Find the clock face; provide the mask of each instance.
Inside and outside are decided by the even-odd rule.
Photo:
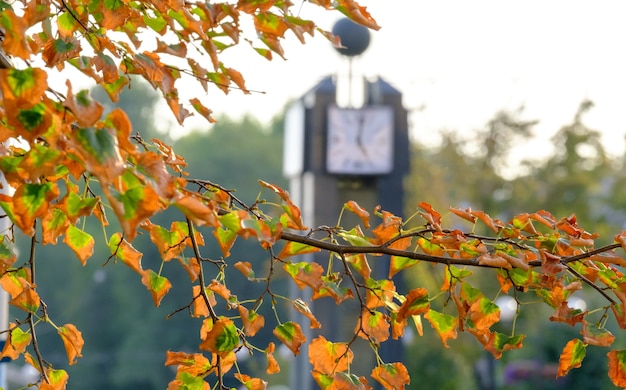
[[[390,173],[393,168],[393,109],[389,106],[372,106],[359,109],[330,106],[328,112],[328,123],[326,168],[329,173],[353,175],[377,175]]]

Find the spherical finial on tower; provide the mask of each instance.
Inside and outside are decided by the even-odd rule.
[[[332,29],[332,34],[340,38],[342,47],[340,48],[334,48],[341,54],[350,57],[357,56],[363,53],[368,48],[370,41],[370,33],[368,28],[358,24],[347,18],[343,18],[336,22]]]

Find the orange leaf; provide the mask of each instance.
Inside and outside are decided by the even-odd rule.
[[[128,266],[134,271],[141,275],[143,274],[143,270],[141,264],[142,253],[137,250],[127,241],[123,237],[121,233],[114,233],[109,240],[109,247],[113,255],[114,255]]]
[[[259,314],[255,311],[250,311],[240,304],[237,308],[243,324],[244,335],[251,337],[255,335],[259,330],[263,328],[265,324],[265,320],[263,316]]]
[[[209,309],[204,299],[200,294],[201,288],[199,285],[194,285],[192,288],[193,298],[194,296],[193,305],[193,309],[192,313],[193,317],[208,317],[210,313],[209,314]],[[210,296],[213,297],[213,294]]]
[[[382,364],[372,370],[371,376],[383,386],[385,390],[395,390],[404,389],[410,382],[408,371],[402,363],[398,362],[396,363]]]
[[[321,328],[322,326],[315,317],[311,311],[307,303],[299,298],[291,302],[293,307],[300,313],[306,317],[310,320],[310,328]]]
[[[46,369],[46,375],[49,380],[49,382],[42,381],[39,390],[65,390],[66,388],[69,377],[68,373],[64,370],[60,369]]]
[[[567,267],[561,263],[561,257],[551,254],[544,250],[540,250],[540,254],[542,263],[542,271],[547,275],[555,275],[562,271],[566,269]]]
[[[71,366],[76,363],[76,359],[82,357],[82,350],[84,343],[81,332],[72,324],[66,324],[58,329],[58,332],[62,339],[66,352],[68,358],[68,362]]]
[[[593,345],[597,346],[606,347],[610,346],[615,340],[615,336],[608,330],[600,327],[596,324],[591,324],[586,321],[583,321],[583,327],[581,333],[583,336],[583,340],[585,344]]]
[[[30,26],[28,24],[27,19],[22,16],[17,16],[11,7],[4,8],[0,16],[4,19],[1,24],[8,29],[2,29],[4,33],[4,39],[1,43],[1,47],[5,53],[11,56],[15,56],[25,60],[29,60],[31,53],[27,39],[25,39],[27,30]]]
[[[359,336],[374,343],[379,344],[387,340],[390,334],[390,326],[388,317],[379,311],[364,309],[361,315],[360,323],[356,327],[354,332]]]
[[[565,376],[571,369],[580,367],[584,358],[586,354],[586,346],[581,340],[577,339],[573,339],[568,342],[564,348],[560,356],[559,361],[559,367],[557,377]]]
[[[336,6],[336,9],[343,13],[347,16],[354,21],[367,27],[379,31],[380,27],[368,12],[366,7],[359,5],[356,1],[350,0],[340,0]]]
[[[172,286],[169,280],[163,276],[159,275],[151,270],[147,270],[143,272],[141,281],[143,285],[147,287],[151,294],[154,302],[155,306],[159,306],[161,301],[170,289]]]
[[[626,351],[622,350],[612,350],[607,353],[608,359],[608,374],[610,378],[614,385],[620,388],[626,388]]]
[[[13,360],[17,359],[19,355],[25,352],[27,347],[30,343],[32,339],[32,335],[28,332],[23,332],[15,323],[10,323],[9,326],[10,332],[8,332],[8,336],[1,354],[0,357],[7,357]]]
[[[421,202],[417,205],[425,211],[419,211],[419,213],[428,223],[431,227],[438,231],[441,231],[441,217],[440,213],[433,209],[431,205],[425,202]]]
[[[237,379],[244,385],[245,389],[254,390],[265,390],[267,386],[267,382],[259,378],[253,378],[248,375],[239,373],[235,373],[234,376]]]
[[[287,258],[287,257],[305,254],[318,252],[322,249],[298,242],[288,241],[283,247],[281,251],[277,256],[278,258],[283,259]]]
[[[67,90],[67,96],[64,105],[66,107],[73,113],[79,126],[86,127],[94,125],[100,118],[104,109],[102,105],[96,101],[89,98],[89,94],[88,90],[81,90],[76,97],[73,93],[72,86],[69,78],[66,82]]]
[[[199,376],[206,373],[212,366],[209,360],[203,355],[199,353],[190,354],[183,352],[179,352],[167,351],[166,356],[165,366],[178,366],[178,371],[188,373],[194,376]]]
[[[273,355],[273,353],[275,349],[275,344],[271,341],[268,346],[265,350],[265,354],[268,361],[268,365],[266,371],[267,374],[272,374],[280,372],[280,367],[277,362]]]
[[[398,317],[398,321],[404,321],[409,317],[415,315],[419,315],[427,313],[430,309],[429,295],[427,290],[423,288],[418,288],[413,290],[412,290],[406,295],[406,299],[400,308],[397,315]]]
[[[255,275],[250,262],[245,262],[239,261],[234,264],[235,268],[241,272],[244,276],[250,280],[250,279],[254,279]]]
[[[224,285],[216,280],[212,280],[211,284],[207,287],[208,289],[223,298],[224,300],[229,301],[231,294],[230,290]]]
[[[239,337],[237,329],[232,320],[221,316],[216,322],[211,318],[204,319],[201,329],[201,337],[203,341],[200,345],[200,349],[214,353],[224,357],[233,352],[235,348],[239,345]]]
[[[287,263],[283,265],[283,267],[296,283],[299,288],[303,289],[307,286],[311,287],[315,291],[319,290],[323,285],[322,276],[324,273],[322,266],[314,262],[309,263],[305,262],[300,262],[296,263]]]
[[[472,223],[476,223],[476,216],[473,215],[471,209],[468,209],[470,208],[464,210],[456,208],[450,207],[449,210],[454,214],[461,218],[466,220]]]
[[[499,233],[501,226],[496,226],[496,224],[494,220],[488,215],[482,211],[472,211],[471,214],[479,219],[491,230],[495,233]]]
[[[347,371],[354,357],[353,352],[351,351],[346,343],[334,343],[327,340],[322,336],[319,336],[312,340],[309,346],[309,360],[313,365],[313,370],[326,374],[333,374],[336,372]]]
[[[300,351],[300,347],[305,341],[306,343],[306,338],[302,332],[300,325],[292,321],[279,325],[273,330],[273,334],[286,346],[295,354],[293,355],[298,355]]]
[[[370,215],[365,209],[358,205],[355,201],[351,200],[344,204],[344,208],[352,212],[358,216],[361,220],[363,224],[366,229],[370,227],[370,223],[369,221]]]
[[[29,286],[23,289],[19,294],[9,301],[9,303],[27,312],[34,313],[39,309],[41,301],[37,293],[34,289]]]

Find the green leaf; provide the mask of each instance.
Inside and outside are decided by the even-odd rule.
[[[148,15],[144,15],[143,19],[147,26],[153,30],[158,33],[161,33],[167,25],[167,21],[163,18],[163,16],[159,14],[157,17],[153,18],[148,17]]]
[[[21,109],[18,111],[17,118],[24,128],[30,131],[36,128],[44,122],[45,114],[45,107],[41,102],[29,109]]]
[[[273,331],[274,335],[278,338],[296,355],[298,355],[301,344],[305,342],[306,338],[303,334],[300,326],[296,323],[290,321],[283,324],[278,325]]]
[[[449,347],[447,344],[447,340],[451,339],[455,339],[457,336],[457,332],[458,318],[454,316],[438,312],[431,309],[426,313],[425,317],[441,338],[444,345],[447,349]]]
[[[237,328],[231,319],[220,317],[214,324],[211,318],[206,319],[202,327],[202,336],[203,340],[200,345],[200,349],[212,352],[223,356],[232,351],[239,345],[239,334]]]
[[[148,271],[144,271],[142,279],[142,284],[147,287],[151,294],[154,302],[157,307],[159,306],[162,299],[168,292],[171,288],[171,284],[167,278],[158,274],[151,270],[146,270]]]
[[[35,76],[36,68],[31,67],[21,70],[15,69],[11,69],[7,78],[8,85],[15,96],[21,96],[33,89],[36,85],[36,80]]]
[[[372,246],[372,244],[367,238],[363,237],[361,233],[355,228],[347,232],[339,232],[337,235],[341,237],[348,242],[353,246]]]
[[[526,335],[519,335],[511,336],[497,332],[496,332],[490,337],[489,344],[485,345],[485,350],[489,351],[497,359],[499,359],[505,351],[513,349],[518,349],[522,347],[522,342]]]
[[[94,238],[89,234],[79,229],[71,224],[67,230],[64,242],[72,249],[79,259],[84,267],[87,260],[93,255],[95,243]]]
[[[74,16],[69,12],[65,12],[60,15],[57,19],[59,30],[63,31],[66,35],[70,35],[77,29],[78,25]]]
[[[208,387],[206,383],[202,377],[195,376],[189,373],[183,371],[177,375],[177,379],[180,383],[179,389],[184,390],[204,390]]]
[[[75,131],[75,135],[77,140],[86,151],[98,162],[102,164],[109,159],[116,159],[118,152],[115,136],[105,129],[87,128],[80,128]]]
[[[48,208],[49,197],[52,192],[57,192],[58,190],[54,183],[47,182],[42,184],[25,184],[20,188],[23,190],[19,199],[20,203],[24,205],[26,210],[30,216],[38,216],[41,211]]]
[[[303,243],[295,242],[287,242],[277,257],[283,259],[292,256],[305,254],[319,252],[321,248],[314,247]]]

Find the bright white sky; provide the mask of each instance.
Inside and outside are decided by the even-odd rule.
[[[361,0],[383,28],[373,33],[370,48],[354,62],[354,69],[369,77],[380,76],[403,92],[406,108],[410,110],[413,136],[435,142],[437,132],[445,127],[465,134],[483,126],[500,109],[515,111],[524,105],[524,119],[538,119],[541,123],[535,128],[540,143],[531,146],[533,151],[563,125],[571,121],[580,102],[585,98],[593,100],[596,106],[584,117],[587,125],[603,132],[607,147],[615,153],[622,153],[626,131],[626,1],[617,0]],[[222,60],[243,73],[249,89],[266,92],[245,96],[234,90],[227,97],[216,91],[201,99],[218,114],[226,114],[236,118],[246,113],[265,121],[282,111],[287,100],[299,97],[324,77],[347,69],[347,61],[339,56],[324,38],[318,35],[302,47],[294,37],[285,44],[287,62],[277,58],[269,63],[248,50],[235,50]],[[318,21],[322,27],[330,29],[341,14],[319,12],[317,6],[305,3],[300,16]]]

